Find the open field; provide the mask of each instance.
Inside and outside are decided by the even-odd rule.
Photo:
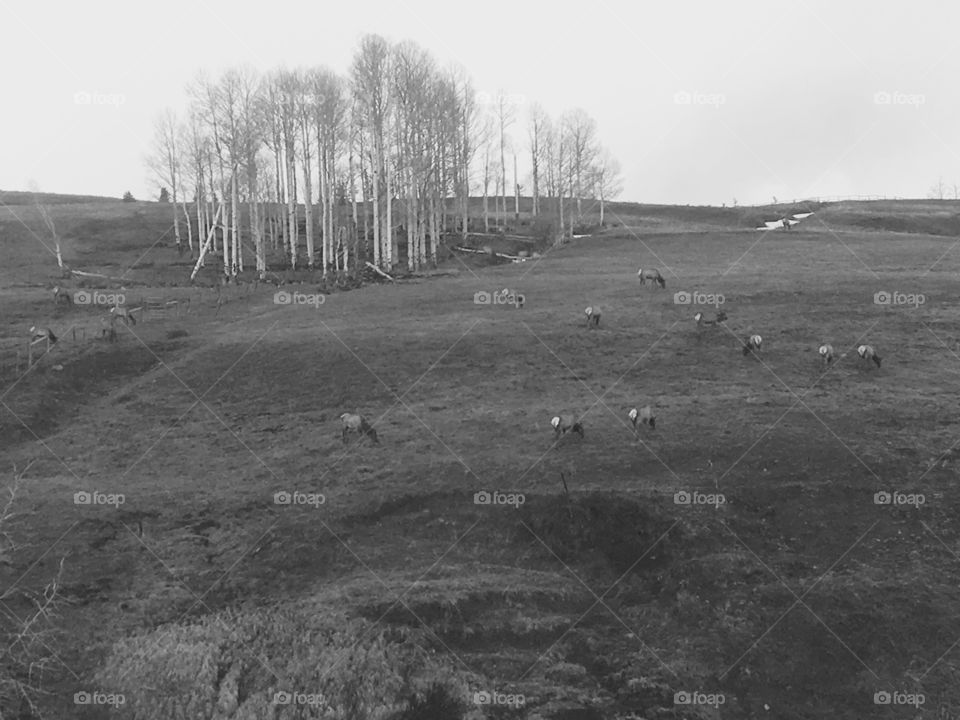
[[[910,707],[874,704],[876,692],[923,693],[922,717],[960,718],[960,561],[956,445],[960,444],[960,313],[957,296],[959,203],[898,202],[827,205],[791,232],[753,232],[763,210],[612,205],[607,219],[620,225],[548,252],[537,262],[484,268],[447,260],[459,273],[329,295],[319,307],[275,305],[272,288],[240,292],[217,311],[213,290],[166,285],[189,274],[187,258],[178,266],[158,205],[108,202],[55,207],[70,265],[126,276],[134,294],[191,297],[190,312],[121,329],[119,343],[66,339],[25,376],[4,365],[0,429],[4,473],[29,464],[12,532],[25,547],[0,569],[4,584],[41,589],[65,557],[59,628],[44,707],[51,717],[384,718],[826,718],[905,718]],[[48,289],[58,282],[54,260],[18,220],[0,208],[0,231],[12,259],[2,270],[0,339],[13,343],[31,324],[94,328],[93,308],[55,309]],[[696,328],[691,316],[703,307],[675,302],[675,292],[722,295],[727,326]],[[408,697],[437,681],[466,705],[462,710],[412,712]],[[374,421],[381,443],[341,442],[338,415],[359,410]],[[338,697],[338,714],[323,715],[320,705],[272,705],[277,691]],[[549,420],[564,408],[584,417],[585,437],[554,439]],[[474,304],[474,293],[508,287],[526,295],[526,308]],[[634,438],[626,413],[645,404],[656,405],[657,427]],[[74,692],[124,692],[122,708],[74,704]],[[121,506],[74,504],[75,492],[123,493]],[[521,493],[519,507],[477,504],[476,492]],[[924,295],[922,305],[876,305],[877,292]],[[523,705],[474,704],[475,691],[525,697]],[[323,494],[323,504],[276,504],[276,492]],[[639,286],[635,273],[638,267],[659,267],[668,287]],[[675,703],[678,691],[722,696],[719,706]],[[678,504],[677,493],[722,494],[722,505]],[[883,491],[922,497],[923,505],[875,503]],[[739,340],[755,332],[765,340],[758,356],[743,356]],[[823,369],[816,350],[824,341],[846,356]],[[878,348],[882,369],[857,359],[861,342]],[[602,307],[600,328],[586,329],[585,306]]]

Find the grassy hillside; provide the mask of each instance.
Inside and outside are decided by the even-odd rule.
[[[59,330],[65,339],[25,375],[4,364],[0,427],[3,467],[29,468],[10,530],[23,547],[0,572],[5,582],[39,590],[65,559],[56,664],[45,676],[43,706],[50,717],[107,717],[103,708],[75,705],[74,692],[122,692],[127,702],[110,717],[319,717],[324,702],[351,718],[835,718],[901,718],[902,706],[874,704],[876,692],[924,693],[924,713],[960,714],[954,642],[959,635],[956,453],[959,337],[953,287],[960,263],[946,230],[953,204],[828,204],[791,233],[748,230],[764,210],[614,205],[624,225],[549,251],[537,262],[485,267],[446,260],[454,274],[329,294],[319,306],[276,305],[272,289],[242,287],[218,306],[214,290],[154,284],[131,286],[131,294],[191,298],[189,311],[124,327],[116,344],[95,338],[97,308],[53,306],[56,264],[16,217],[0,209],[0,233],[15,259],[2,278],[3,336],[12,344],[35,321]],[[56,207],[71,265],[105,269],[146,283],[183,278],[158,204],[103,203]],[[722,295],[727,326],[695,328],[692,305],[676,303],[679,292]],[[381,443],[341,441],[339,414],[360,411],[376,425]],[[507,287],[526,295],[526,308],[474,304],[474,292]],[[554,438],[549,419],[565,408],[583,417],[586,437]],[[634,436],[625,413],[648,402],[657,409],[657,427]],[[74,492],[123,493],[122,505],[76,505]],[[922,305],[877,305],[879,291],[925,295]],[[661,268],[667,290],[637,285],[637,266]],[[924,504],[875,504],[880,490],[923,496]],[[676,493],[722,494],[723,504],[678,504]],[[855,347],[865,341],[877,346],[883,368],[859,361]],[[683,691],[724,698],[720,706],[676,703]],[[315,696],[315,705],[276,705],[278,691]],[[277,504],[283,492],[323,495],[323,503]],[[516,505],[477,504],[477,492],[513,494]],[[835,345],[839,361],[824,369],[815,350],[824,341]],[[762,333],[764,350],[744,357],[739,338]],[[588,331],[583,310],[589,303],[602,308],[601,326]],[[901,222],[920,231],[906,235],[886,229]],[[493,693],[494,703],[477,705],[474,693]],[[312,294],[316,283],[287,288]]]

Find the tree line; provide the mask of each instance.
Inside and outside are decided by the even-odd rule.
[[[224,274],[233,278],[252,264],[261,278],[266,272],[267,249],[285,254],[291,268],[319,266],[323,273],[351,271],[368,259],[384,270],[405,261],[410,271],[436,264],[440,239],[444,233],[466,237],[470,229],[470,192],[482,189],[484,232],[506,221],[511,198],[515,220],[519,220],[520,190],[516,159],[526,153],[532,182],[533,216],[550,218],[552,233],[559,239],[583,219],[584,199],[599,203],[603,223],[603,203],[621,192],[619,163],[599,143],[596,121],[580,108],[553,119],[537,104],[530,105],[524,119],[528,132],[521,143],[512,134],[518,122],[518,103],[502,92],[491,98],[477,92],[463,68],[441,68],[427,51],[409,40],[393,44],[376,34],[362,37],[345,77],[323,67],[259,73],[247,67],[229,70],[216,80],[201,74],[187,88],[188,108],[183,118],[168,108],[158,116],[148,165],[171,203],[177,249],[197,254],[194,276],[211,253],[222,256]],[[513,159],[513,198],[508,197],[508,155]],[[298,223],[299,206],[304,208],[305,224]]]

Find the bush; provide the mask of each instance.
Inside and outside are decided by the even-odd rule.
[[[541,249],[551,246],[555,242],[557,234],[557,227],[553,219],[543,217],[537,217],[532,221],[530,233],[536,239],[536,248]]]
[[[122,200],[125,202],[134,202],[135,198],[129,190],[124,193]]]
[[[191,623],[170,625],[116,642],[95,679],[102,687],[124,695],[126,702],[114,713],[119,717],[141,720],[167,720],[173,717],[221,717],[236,720],[259,720],[268,716],[279,720],[308,717],[350,720],[383,720],[427,706],[455,710],[447,699],[457,695],[466,698],[467,685],[425,654],[416,643],[410,630],[375,629],[372,623],[336,617],[331,613],[318,616],[316,608],[302,609],[283,607],[242,613],[222,612]],[[443,692],[435,689],[421,695],[426,682],[452,688]],[[311,703],[288,700],[294,693],[314,697]],[[409,720],[427,715],[399,715]],[[436,715],[440,719],[457,715]]]

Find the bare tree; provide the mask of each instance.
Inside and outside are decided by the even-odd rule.
[[[623,190],[620,164],[606,148],[601,149],[589,171],[592,187],[600,205],[600,226],[604,224],[604,216],[605,202],[618,196]]]
[[[472,162],[478,146],[477,132],[479,121],[475,93],[471,82],[462,68],[455,68],[451,72],[456,98],[456,110],[457,136],[454,140],[455,146],[455,182],[458,189],[461,218],[461,234],[465,240],[469,231],[469,199]]]
[[[531,108],[529,130],[528,128],[532,169],[532,213],[535,218],[540,212],[540,194],[541,188],[540,184],[541,168],[544,160],[543,135],[545,127],[549,120],[540,104],[534,104]]]
[[[246,170],[246,187],[250,233],[254,246],[256,269],[259,279],[265,278],[266,264],[262,222],[259,210],[260,189],[259,184],[259,166],[257,155],[265,143],[269,112],[263,92],[264,88],[263,81],[255,71],[249,68],[244,68],[237,72],[237,87],[239,98],[239,131],[240,135],[237,152]],[[242,254],[240,260],[242,267]]]
[[[595,121],[584,110],[577,108],[565,114],[562,120],[565,132],[568,138],[570,169],[570,176],[573,181],[572,192],[575,196],[577,211],[577,223],[582,222],[582,197],[584,193],[584,180],[588,169],[593,162],[598,150],[596,139],[597,130]]]
[[[385,164],[386,151],[385,136],[390,108],[389,81],[390,48],[386,40],[377,35],[366,35],[362,39],[351,68],[352,87],[357,101],[358,116],[369,137],[368,149],[372,174],[372,197],[374,244],[374,264],[381,267],[389,267],[392,259],[392,241],[390,230],[390,200],[389,175],[385,178],[388,186],[386,195],[387,207],[385,222],[388,230],[384,239],[381,226],[382,180],[386,171]]]
[[[176,115],[172,109],[167,108],[157,116],[154,126],[154,145],[153,152],[148,158],[147,162],[160,186],[170,185],[175,239],[179,255],[183,253],[183,245],[180,231],[178,203],[178,192],[182,192],[181,184],[182,162],[179,139],[181,135]]]
[[[942,176],[938,178],[937,182],[932,185],[928,192],[928,197],[931,199],[943,200],[945,195],[945,184]]]
[[[500,166],[500,186],[502,194],[502,220],[506,221],[507,206],[506,189],[506,173],[505,154],[508,143],[507,129],[512,125],[515,119],[515,107],[504,92],[500,91],[497,95],[496,110],[497,125],[499,132]],[[498,212],[498,225],[501,220]]]
[[[33,195],[33,202],[39,216],[47,232],[49,232],[54,243],[55,249],[55,256],[62,276],[68,274],[68,269],[64,266],[62,255],[60,239],[52,216],[46,206],[40,202],[40,189],[38,184],[34,181],[30,181],[28,186]]]
[[[296,269],[298,246],[298,229],[296,184],[296,135],[298,98],[300,87],[299,78],[295,72],[281,71],[277,77],[279,104],[279,122],[285,166],[287,213],[287,234],[291,268]]]

